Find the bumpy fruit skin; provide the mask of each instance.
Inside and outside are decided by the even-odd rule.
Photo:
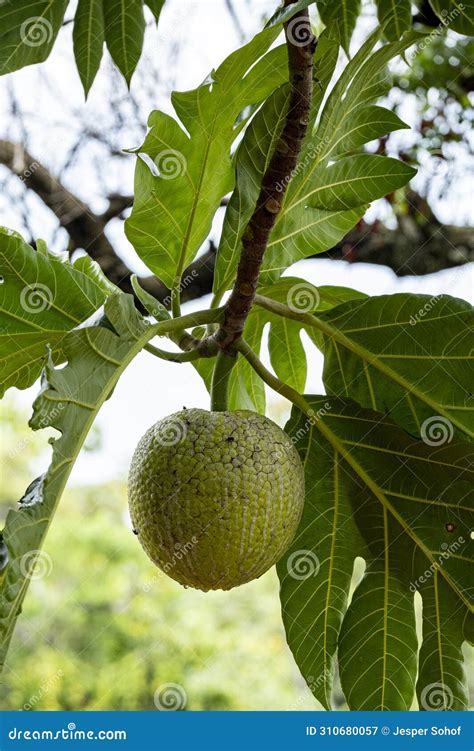
[[[304,499],[304,471],[297,452],[288,435],[269,419],[250,411],[210,412],[199,409],[189,409],[171,415],[153,425],[140,440],[132,460],[129,478],[129,499],[132,522],[144,549],[153,562],[171,577],[184,585],[207,591],[211,589],[227,590],[259,577],[278,561],[290,545],[301,517]]]

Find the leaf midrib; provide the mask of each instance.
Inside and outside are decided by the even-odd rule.
[[[404,518],[400,515],[388,500],[384,493],[377,483],[373,480],[346,448],[344,444],[321,419],[315,422],[317,428],[321,433],[352,468],[381,503],[383,507],[387,509],[398,522],[404,530],[414,541],[433,564],[437,564],[436,560],[429,549],[407,523]],[[470,610],[474,611],[474,608],[472,604],[459,589],[454,581],[448,575],[443,568],[437,567],[441,574],[446,580],[448,584],[465,603]]]
[[[11,54],[3,64],[3,67],[6,68],[8,67],[12,59],[16,55],[18,51],[21,47],[25,45],[25,43],[20,37],[20,41],[18,45],[14,46],[13,50]],[[45,7],[44,11],[37,16],[37,19],[42,19],[46,17],[50,10],[53,6],[55,0],[51,0],[51,2]]]
[[[309,324],[317,328],[328,336],[331,340],[335,340],[344,346],[363,360],[367,362],[410,393],[415,395],[418,399],[434,409],[437,414],[446,418],[463,432],[472,437],[474,436],[474,432],[470,431],[465,425],[452,415],[452,413],[445,410],[444,406],[420,390],[416,384],[412,383],[385,364],[381,362],[378,355],[369,351],[346,336],[341,331],[325,321],[310,314],[305,314],[305,317]]]
[[[103,389],[99,398],[92,409],[88,408],[90,412],[89,416],[80,435],[80,440],[75,441],[75,449],[70,456],[65,457],[60,466],[67,462],[71,464],[71,470],[74,465],[78,455],[95,419],[97,413],[104,403],[123,372],[137,354],[141,351],[143,347],[154,335],[154,327],[149,327],[145,333],[139,338],[127,353],[120,365],[111,375]],[[9,624],[1,643],[8,643],[16,623],[17,609],[17,604],[22,602],[30,582],[29,578],[25,576],[17,595],[9,607]],[[56,495],[54,504],[49,507],[45,506],[50,512],[47,517],[42,519],[46,524],[42,537],[44,541],[69,477],[70,472],[65,472]],[[52,473],[57,473],[58,464],[51,468]],[[35,520],[36,525],[39,520]]]

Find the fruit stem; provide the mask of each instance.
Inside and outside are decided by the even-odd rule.
[[[170,334],[181,334],[188,328],[209,323],[216,323],[222,320],[223,312],[223,308],[207,309],[184,315],[178,318],[170,319],[153,324],[150,328],[155,335],[162,336]]]
[[[171,352],[160,349],[150,344],[146,344],[144,349],[154,355],[164,360],[172,362],[180,363],[193,361],[203,357],[203,354],[197,349],[181,352]]]
[[[293,310],[288,306],[270,298],[257,294],[255,297],[255,304],[277,315],[297,321],[302,324],[312,326],[331,336],[333,332],[326,323],[310,312],[301,312]]]
[[[228,407],[228,392],[229,378],[232,370],[236,363],[237,357],[236,352],[225,352],[220,350],[217,356],[213,372],[211,387],[211,411],[226,411]]]
[[[312,410],[303,396],[268,370],[247,342],[242,338],[234,345],[234,349],[241,353],[265,383],[278,393],[293,403],[305,414],[311,414]]]

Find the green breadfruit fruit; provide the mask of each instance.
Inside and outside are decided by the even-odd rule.
[[[129,498],[131,519],[142,546],[152,561],[171,577],[184,585],[204,590],[217,589],[227,590],[259,577],[280,559],[291,543],[301,516],[304,499],[304,471],[297,452],[288,435],[269,419],[250,411],[210,412],[199,409],[189,409],[171,415],[153,425],[140,440],[132,460],[129,478]]]

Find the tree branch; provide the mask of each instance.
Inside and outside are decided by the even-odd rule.
[[[424,198],[410,190],[407,194],[407,211],[401,216],[396,216],[398,227],[391,230],[380,221],[369,224],[362,220],[332,249],[312,257],[356,263],[360,262],[386,266],[398,276],[423,275],[461,266],[474,260],[474,235],[472,228],[444,225],[437,219]],[[131,271],[118,255],[105,234],[106,224],[119,215],[131,204],[132,196],[109,195],[110,206],[102,215],[97,215],[34,158],[20,145],[0,140],[0,162],[21,179],[28,188],[34,191],[55,215],[61,225],[69,233],[71,250],[83,249],[97,261],[108,278],[125,292],[133,293],[130,280]],[[211,240],[208,249],[184,271],[181,295],[182,302],[198,299],[212,291],[217,248]],[[144,276],[140,278],[140,285],[163,304],[169,308],[170,291],[156,276]],[[224,198],[221,205],[225,206],[227,202]]]
[[[70,237],[72,249],[83,249],[98,263],[110,280],[118,285],[131,276],[127,266],[119,259],[105,234],[105,224],[102,218],[94,213],[85,203],[72,193],[20,144],[14,144],[8,141],[0,140],[0,162],[9,168],[30,189],[35,192],[48,208],[55,214],[61,227],[65,229]]]
[[[303,396],[268,370],[246,341],[242,337],[234,346],[235,350],[244,356],[256,373],[261,377],[263,381],[280,395],[296,405],[300,410],[309,415],[313,410],[308,410],[308,406]]]
[[[131,271],[118,255],[105,234],[106,225],[113,218],[121,214],[132,202],[132,196],[109,195],[109,208],[101,215],[97,215],[84,202],[71,192],[41,163],[37,160],[21,145],[0,139],[0,164],[4,165],[24,183],[28,189],[32,190],[55,215],[59,223],[68,233],[70,240],[70,252],[81,249],[87,252],[100,266],[105,275],[124,292],[133,293],[130,280]],[[182,295],[183,301],[200,297],[211,291],[216,248],[211,241],[208,250],[184,271],[182,283]],[[141,285],[168,308],[170,301],[170,291],[156,276],[140,277]]]
[[[260,269],[270,234],[280,210],[286,187],[296,166],[303,140],[307,130],[312,96],[312,86],[313,56],[317,41],[312,33],[307,8],[298,12],[284,25],[285,29],[288,56],[289,76],[291,90],[289,106],[281,134],[272,157],[262,179],[262,184],[255,208],[242,237],[242,248],[235,283],[225,309],[224,321],[214,335],[216,341],[223,350],[229,349],[241,335],[256,292]],[[284,7],[292,6],[294,0],[285,0]]]

